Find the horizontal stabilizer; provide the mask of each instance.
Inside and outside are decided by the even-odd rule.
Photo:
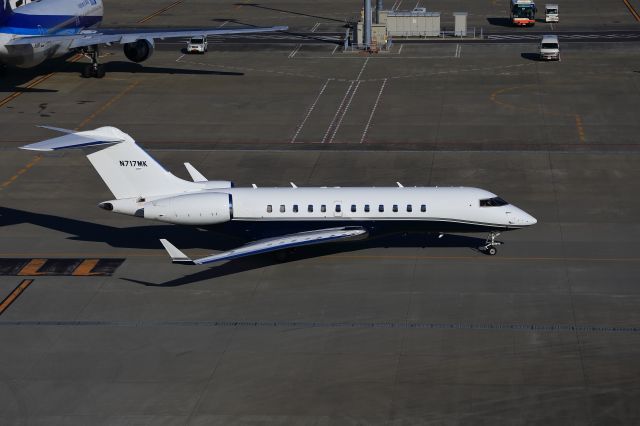
[[[189,163],[187,162],[184,164],[187,170],[193,181],[194,182],[205,182],[208,180],[194,167]]]
[[[123,142],[127,140],[128,136],[119,130],[113,127],[103,127],[93,130],[88,131],[76,132],[65,129],[53,128],[47,127],[47,128],[67,133],[67,135],[54,138],[20,147],[21,149],[39,151],[51,151],[63,149],[82,148],[106,144],[111,144]]]
[[[166,250],[169,254],[171,258],[173,263],[193,264],[195,263],[166,239],[160,239],[160,241]]]
[[[329,228],[286,235],[252,242],[238,248],[214,255],[192,260],[166,240],[160,240],[175,263],[198,264],[205,264],[226,261],[243,257],[285,249],[328,242],[354,240],[366,238],[368,233],[363,227],[345,227],[341,228]]]

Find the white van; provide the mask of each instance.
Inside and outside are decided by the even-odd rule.
[[[198,36],[190,39],[187,43],[187,53],[200,53],[204,54],[208,49],[208,44],[206,36]]]
[[[544,35],[541,41],[539,50],[540,54],[540,58],[543,60],[560,60],[560,51],[558,37],[555,35]]]
[[[546,4],[545,7],[545,22],[549,23],[554,22],[559,22],[559,12],[558,5],[556,4]]]

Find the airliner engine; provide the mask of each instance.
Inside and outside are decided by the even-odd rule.
[[[148,59],[153,54],[154,50],[154,44],[153,40],[141,39],[134,42],[129,43],[125,43],[123,48],[125,56],[130,60],[137,63],[142,62]]]
[[[231,220],[232,216],[232,200],[230,194],[222,193],[198,193],[196,194],[187,194],[146,202],[143,207],[143,214],[144,218],[177,224],[196,225],[209,225],[223,223]]]

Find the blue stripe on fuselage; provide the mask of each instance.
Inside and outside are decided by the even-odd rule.
[[[0,29],[0,33],[23,35],[39,35],[62,34],[74,34],[83,29],[93,27],[99,24],[102,20],[102,16],[85,16],[57,15],[30,15],[15,13],[14,12]]]

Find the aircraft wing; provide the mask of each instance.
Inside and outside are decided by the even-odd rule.
[[[252,242],[238,248],[217,254],[197,259],[191,259],[165,239],[160,240],[172,259],[173,263],[194,264],[198,265],[231,260],[237,258],[289,248],[323,243],[327,242],[353,240],[361,239],[367,237],[368,233],[363,227],[339,227],[337,228],[329,228],[297,233]]]
[[[261,27],[218,29],[180,29],[172,30],[160,29],[156,30],[152,29],[109,29],[91,30],[83,31],[77,34],[69,35],[42,35],[26,36],[14,39],[8,42],[7,45],[26,45],[38,43],[71,41],[70,48],[79,48],[94,45],[98,45],[112,43],[118,43],[122,44],[134,42],[143,39],[158,39],[185,38],[201,36],[209,36],[239,34],[245,34],[262,33],[284,31],[288,30],[288,26],[276,26],[272,27]]]

